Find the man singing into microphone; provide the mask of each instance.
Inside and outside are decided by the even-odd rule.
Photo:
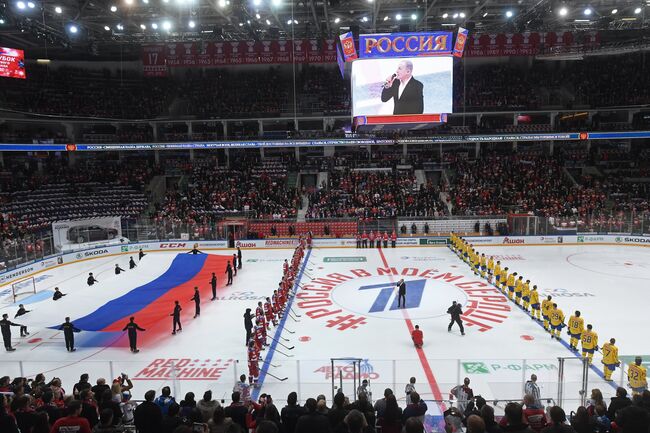
[[[399,64],[396,73],[387,78],[382,90],[381,101],[386,103],[394,97],[394,108],[393,115],[412,114],[422,114],[424,110],[423,95],[423,83],[412,77],[413,63],[409,60],[402,60]]]

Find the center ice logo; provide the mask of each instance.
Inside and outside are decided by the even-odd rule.
[[[395,284],[391,283],[381,283],[379,284],[367,285],[359,287],[358,291],[371,290],[378,290],[378,295],[368,311],[370,313],[385,311],[391,297],[393,297],[393,301],[389,309],[390,311],[399,309],[398,304],[399,298],[396,291]],[[421,302],[426,280],[422,279],[420,280],[414,280],[406,282],[406,309],[418,308]]]

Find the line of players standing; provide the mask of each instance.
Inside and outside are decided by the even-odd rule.
[[[394,230],[390,236],[386,230],[382,234],[378,230],[375,234],[375,232],[371,230],[369,233],[365,231],[356,234],[356,248],[361,248],[380,248],[383,241],[383,248],[388,248],[388,243],[390,238],[392,248],[396,247],[397,234]]]
[[[458,256],[468,264],[476,275],[484,278],[498,289],[533,319],[543,324],[544,329],[551,334],[551,338],[561,341],[560,332],[566,326],[564,313],[552,299],[551,294],[540,303],[536,284],[530,287],[530,280],[525,280],[516,272],[510,272],[508,267],[502,267],[500,260],[495,262],[492,256],[486,257],[484,253],[480,253],[466,240],[452,232],[450,236],[450,247]],[[577,343],[581,342],[582,357],[592,363],[594,353],[599,350],[597,333],[593,330],[593,326],[589,324],[585,327],[580,311],[575,311],[574,315],[570,316],[568,323],[568,333],[570,337],[569,347],[573,352],[578,352]],[[618,349],[615,345],[615,339],[613,337],[600,348],[603,357],[601,361],[604,365],[604,377],[606,381],[612,381],[611,377],[616,368],[621,365],[618,355]],[[636,357],[635,361],[628,366],[628,380],[634,394],[639,394],[647,389],[646,369],[642,365],[642,357]]]
[[[287,307],[288,303],[293,295],[294,284],[298,275],[300,264],[304,256],[305,248],[311,248],[311,233],[306,237],[300,237],[298,246],[294,251],[291,262],[285,260],[283,266],[283,275],[278,287],[271,297],[266,297],[265,303],[259,302],[258,303],[253,317],[250,307],[246,309],[244,316],[244,322],[246,333],[246,344],[248,351],[249,384],[256,386],[260,374],[260,353],[268,347],[267,333],[272,325],[277,328],[279,321],[285,314],[289,314]]]

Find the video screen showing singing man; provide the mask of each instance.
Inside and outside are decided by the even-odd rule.
[[[412,76],[413,72],[413,63],[409,60],[402,60],[398,65],[396,72],[387,78],[382,90],[381,101],[386,103],[394,97],[394,106],[393,115],[414,114],[422,114],[424,110],[423,91],[423,83],[417,80]]]

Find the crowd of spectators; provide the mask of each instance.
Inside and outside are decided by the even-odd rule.
[[[273,159],[263,160],[247,158],[238,159],[230,169],[218,165],[213,158],[194,161],[183,168],[189,179],[186,191],[174,190],[168,192],[163,203],[157,207],[154,218],[160,220],[172,219],[188,223],[211,224],[227,213],[237,213],[246,214],[254,218],[279,219],[295,218],[300,202],[298,191],[287,184],[288,166],[284,161]]]
[[[188,69],[184,73],[158,78],[146,78],[134,70],[85,69],[67,66],[58,68],[39,65],[30,65],[27,79],[0,83],[0,105],[6,109],[32,113],[123,119],[147,119],[172,115],[192,115],[204,118],[229,118],[276,117],[284,113],[325,114],[347,114],[350,110],[350,82],[342,79],[335,65],[327,67],[302,65],[296,70],[294,86],[293,69],[276,65],[264,70],[241,70],[230,68],[217,68],[198,71]],[[536,62],[526,65],[474,64],[470,62],[457,65],[454,74],[454,111],[473,110],[532,110],[547,106],[569,109],[580,107],[603,107],[647,104],[650,100],[650,75],[642,54],[629,54],[615,59],[598,56],[575,62]]]
[[[328,185],[323,185],[309,195],[309,206],[306,213],[306,218],[334,218],[351,217],[365,219],[390,218],[400,215],[408,216],[431,217],[445,215],[444,206],[437,198],[437,188],[429,183],[419,185],[412,170],[379,170],[366,171],[362,170],[353,171],[345,170],[335,170],[330,172],[328,178]]]
[[[397,402],[403,400],[387,387],[381,397],[374,402],[366,380],[359,386],[352,401],[341,392],[336,393],[330,407],[324,395],[306,399],[301,406],[296,392],[290,392],[281,410],[270,394],[261,393],[257,401],[251,400],[251,389],[244,374],[234,386],[229,404],[214,399],[211,390],[205,391],[200,399],[192,392],[187,392],[179,402],[167,385],[162,388],[158,396],[154,389],[144,392],[144,400],[137,403],[132,397],[133,384],[124,372],[109,385],[104,378],[98,378],[94,385],[90,383],[88,374],[83,373],[76,384],[66,392],[60,379],[55,377],[48,381],[42,373],[32,379],[0,377],[0,430],[4,433],[64,433],[73,431],[84,433],[248,433],[424,433],[426,424],[434,431],[480,433],[648,433],[650,426],[650,390],[630,397],[625,388],[620,387],[608,403],[599,389],[593,388],[586,404],[567,414],[560,406],[550,404],[544,408],[535,374],[525,385],[523,400],[506,402],[502,415],[495,416],[495,408],[471,389],[469,379],[451,389],[449,404],[445,403],[441,421],[430,416],[429,407],[416,390],[414,377],[406,386],[403,407]]]

